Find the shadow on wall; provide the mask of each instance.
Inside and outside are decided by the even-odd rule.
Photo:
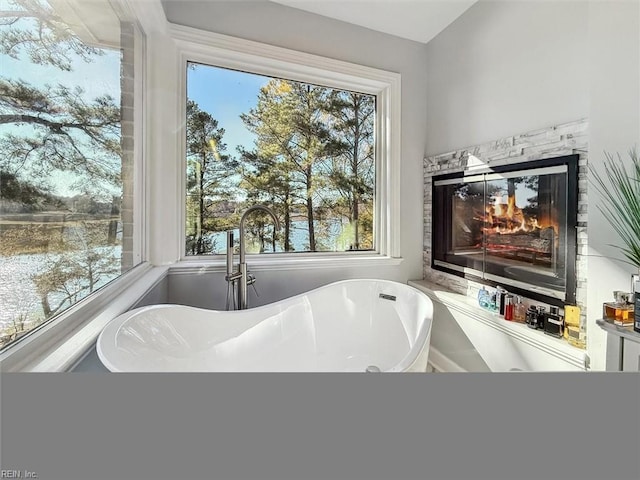
[[[439,302],[434,302],[434,322],[432,330],[430,353],[430,361],[435,368],[441,371],[491,372],[491,370],[447,308]]]

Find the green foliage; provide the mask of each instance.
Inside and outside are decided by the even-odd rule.
[[[16,176],[10,173],[0,170],[0,199],[2,207],[2,211],[7,212],[12,211],[18,213],[41,211],[47,208],[64,208],[64,202],[59,198],[36,186],[28,182],[19,180]]]
[[[275,209],[285,212],[285,250],[290,248],[290,224],[291,202],[297,200],[305,207],[309,234],[309,250],[316,251],[314,215],[315,201],[318,191],[323,185],[323,179],[318,174],[318,166],[326,156],[328,133],[322,117],[322,106],[326,100],[326,88],[272,78],[260,91],[256,107],[241,117],[247,128],[257,136],[256,151],[251,153],[245,151],[244,156],[249,162],[254,161],[255,172],[244,172],[247,183],[257,186],[261,184],[271,190],[270,195],[273,200],[281,200]],[[283,183],[280,179],[287,179]]]
[[[614,245],[632,265],[640,269],[640,159],[636,150],[632,148],[629,152],[631,163],[629,170],[618,153],[617,159],[605,151],[604,176],[599,175],[597,171],[592,167],[594,185],[602,197],[603,204],[597,206],[623,241],[623,246]]]
[[[0,78],[0,124],[11,124],[24,127],[17,133],[5,133],[0,140],[0,148],[3,153],[0,163],[0,169],[13,175],[25,178],[46,178],[53,170],[73,174],[81,184],[90,185],[97,192],[119,183],[120,167],[120,108],[112,97],[104,96],[87,103],[82,89],[63,86],[36,88],[21,80]]]
[[[230,176],[237,166],[237,161],[226,153],[226,144],[222,142],[225,131],[218,126],[218,122],[211,114],[200,109],[196,102],[187,100],[187,206],[187,238],[186,251],[192,254],[202,254],[211,252],[216,247],[207,235],[209,232],[225,230],[228,226],[231,219],[220,211],[233,196],[233,189],[230,182]]]
[[[365,247],[359,239],[361,229],[368,226],[358,220],[359,211],[373,200],[374,173],[373,122],[375,115],[375,102],[373,97],[365,95],[279,79],[272,79],[261,89],[256,106],[241,117],[247,128],[258,137],[253,151],[242,149],[242,161],[247,167],[242,173],[244,187],[253,191],[247,197],[271,204],[282,220],[284,233],[281,237],[285,252],[292,250],[291,240],[294,212],[303,212],[307,222],[310,251],[332,249],[333,239],[329,224],[346,216],[354,228],[349,231],[353,238],[349,243],[354,248],[370,248],[368,241]],[[342,245],[345,239],[338,239]]]
[[[348,217],[353,228],[353,240],[350,248],[359,249],[373,249],[372,234],[372,225],[368,220],[360,218],[362,210],[373,204],[375,178],[374,135],[375,103],[374,97],[345,91],[333,90],[330,94],[326,109],[334,120],[331,135],[330,149],[331,155],[331,166],[329,172],[329,178],[333,187],[342,197],[337,203],[348,208]]]

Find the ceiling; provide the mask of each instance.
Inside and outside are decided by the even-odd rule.
[[[270,0],[277,3],[346,22],[418,42],[427,43],[473,5],[478,0]]]
[[[63,19],[65,24],[86,44],[99,48],[120,48],[120,40],[121,18],[110,3],[102,0],[48,0],[49,4],[57,15]]]

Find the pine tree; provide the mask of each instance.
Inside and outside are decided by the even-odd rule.
[[[0,81],[0,125],[13,126],[0,137],[0,171],[41,188],[52,172],[62,172],[73,175],[77,180],[77,185],[98,194],[111,194],[120,181],[121,152],[120,141],[120,106],[111,95],[103,95],[88,101],[84,89],[60,84],[37,87],[23,79],[1,76]],[[104,50],[86,45],[74,33],[66,22],[57,15],[46,2],[38,0],[9,0],[0,14],[0,53],[15,59],[28,59],[32,64],[57,68],[63,71],[71,71],[73,61],[92,62],[95,57],[104,55]]]
[[[306,214],[309,237],[309,251],[316,251],[317,245],[315,230],[315,204],[317,193],[323,184],[322,178],[318,176],[322,162],[326,161],[328,133],[324,121],[322,106],[326,98],[327,89],[307,84],[277,79],[272,79],[260,91],[256,107],[241,117],[248,129],[258,136],[256,157],[270,159],[271,167],[280,172],[281,178],[286,178],[291,190],[290,204],[301,204]],[[289,221],[285,221],[285,228],[289,228]]]
[[[239,187],[247,193],[247,204],[264,203],[269,204],[276,214],[282,221],[283,234],[281,235],[284,251],[294,251],[291,239],[291,220],[293,201],[293,192],[288,172],[282,170],[283,163],[278,161],[276,157],[260,155],[255,151],[249,151],[241,149],[242,164],[246,167],[242,169],[242,180]],[[275,236],[271,249],[276,252]],[[255,233],[259,236],[263,236],[262,231]]]
[[[111,96],[105,95],[90,102],[84,99],[83,90],[79,87],[72,88],[61,85],[36,88],[22,80],[0,78],[0,125],[7,124],[24,127],[5,133],[0,139],[0,149],[3,153],[0,162],[0,170],[22,179],[45,179],[53,171],[69,173],[78,179],[78,183],[99,192],[108,190],[119,183],[120,175],[120,108]]]
[[[232,190],[228,180],[233,173],[237,165],[236,161],[226,153],[226,145],[222,141],[225,129],[218,127],[218,121],[209,113],[201,110],[194,100],[187,100],[187,144],[186,148],[187,156],[187,230],[192,238],[191,251],[195,254],[211,253],[212,246],[206,239],[207,232],[223,230],[231,225],[232,219],[226,216],[217,216],[212,212],[215,202],[220,203],[231,198]]]
[[[339,194],[347,207],[349,220],[353,228],[353,249],[373,248],[372,226],[371,222],[375,179],[374,136],[375,100],[373,96],[333,89],[329,96],[326,108],[328,113],[333,119],[332,123],[330,148],[331,164],[328,174],[331,185]],[[361,219],[361,209],[364,207],[367,214]]]

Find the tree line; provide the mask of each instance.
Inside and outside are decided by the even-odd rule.
[[[305,251],[331,250],[334,233],[330,231],[331,222],[347,220],[348,249],[361,250],[373,248],[373,202],[375,179],[375,96],[280,79],[270,79],[259,91],[255,106],[240,116],[244,125],[255,137],[254,145],[238,147],[236,154],[228,153],[224,138],[225,131],[211,113],[202,110],[194,100],[187,101],[187,253],[202,254],[211,252],[210,233],[236,228],[243,210],[253,204],[262,203],[271,206],[280,219],[281,231],[269,237],[269,222],[257,221],[248,233],[258,242],[263,250],[271,237],[271,250],[293,251],[293,223],[304,221],[308,241]]]

